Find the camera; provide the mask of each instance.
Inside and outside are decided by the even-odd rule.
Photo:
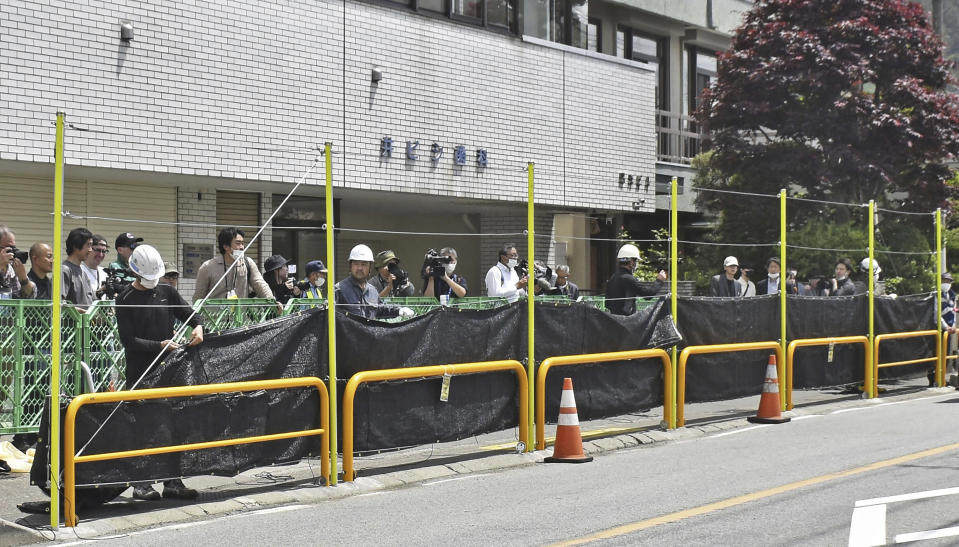
[[[407,284],[408,280],[408,272],[400,268],[397,263],[392,262],[387,265],[387,268],[390,274],[395,277],[394,284],[395,287],[403,287]]]
[[[452,263],[453,259],[448,256],[442,256],[434,249],[429,249],[426,254],[425,259],[425,264],[430,270],[430,275],[438,279],[443,277],[446,265]]]
[[[117,295],[125,289],[132,282],[127,279],[133,276],[132,272],[126,269],[120,268],[105,268],[104,271],[107,275],[107,279],[105,280],[103,294],[109,299],[115,299]]]
[[[524,260],[519,260],[517,264],[514,268],[515,271],[520,278],[527,277],[529,272],[529,266],[527,260],[523,259]]]
[[[26,264],[28,260],[28,252],[19,249],[15,247],[9,247],[5,250],[12,253],[15,259],[19,260],[22,264]]]

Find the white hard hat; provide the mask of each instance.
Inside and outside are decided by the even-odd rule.
[[[620,249],[618,253],[617,258],[621,260],[634,258],[639,260],[640,256],[639,248],[632,244],[624,244]]]
[[[724,267],[733,266],[738,266],[738,260],[733,256],[727,256],[724,260]]]
[[[869,258],[867,257],[861,260],[860,265],[860,270],[864,272],[868,272],[869,268]],[[874,258],[872,262],[873,267],[873,271],[874,275],[880,274],[882,270],[881,269],[878,262]]]
[[[129,267],[136,275],[146,281],[141,283],[146,287],[151,288],[156,285],[156,281],[165,274],[166,270],[164,263],[160,254],[153,246],[147,245],[138,245],[133,251],[129,259]]]
[[[366,244],[359,244],[352,248],[349,257],[349,261],[359,261],[374,262],[374,257],[372,251]]]

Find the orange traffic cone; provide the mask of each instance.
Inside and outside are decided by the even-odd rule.
[[[553,456],[545,458],[543,462],[552,463],[585,463],[593,460],[592,456],[585,456],[582,445],[582,441],[571,378],[566,377],[564,383],[559,412]]]
[[[789,422],[791,418],[782,416],[781,411],[781,405],[777,372],[776,355],[770,355],[767,366],[766,376],[761,397],[758,411],[756,416],[748,417],[747,420],[752,423],[775,424]]]

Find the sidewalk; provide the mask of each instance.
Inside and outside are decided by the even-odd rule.
[[[319,459],[305,460],[294,464],[253,469],[231,478],[204,476],[185,479],[186,484],[201,491],[196,501],[163,500],[151,502],[133,500],[130,488],[109,504],[80,512],[80,525],[75,529],[61,527],[56,533],[49,528],[49,516],[24,514],[16,508],[19,502],[49,500],[37,487],[30,486],[27,474],[0,475],[0,547],[56,539],[60,540],[111,536],[154,526],[177,523],[231,513],[297,503],[307,504],[401,486],[431,479],[535,464],[551,453],[551,449],[526,453],[516,453],[516,428],[450,443],[443,443],[356,457],[354,463],[358,478],[353,482],[340,482],[334,488],[319,485]],[[585,452],[593,455],[622,448],[701,437],[716,432],[750,425],[745,418],[756,413],[759,395],[734,400],[689,404],[686,408],[686,428],[664,432],[660,427],[662,407],[648,411],[581,423]],[[902,400],[954,392],[953,388],[926,388],[926,378],[922,378],[882,384],[886,390],[877,400],[861,399],[858,393],[832,389],[794,392],[794,409],[786,414],[793,416],[824,413],[843,408],[867,406],[891,400]],[[556,426],[547,426],[547,445]],[[15,524],[39,531],[22,530]]]

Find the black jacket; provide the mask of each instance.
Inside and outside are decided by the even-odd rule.
[[[719,297],[737,297],[741,295],[742,286],[735,279],[731,280],[726,279],[725,273],[712,276],[710,284],[710,296]],[[760,294],[758,284],[757,286],[757,295]]]
[[[655,296],[662,287],[662,281],[657,280],[652,289],[637,279],[628,268],[619,268],[608,281],[606,291],[606,307],[610,313],[621,315],[632,315],[635,311],[635,296]]]

